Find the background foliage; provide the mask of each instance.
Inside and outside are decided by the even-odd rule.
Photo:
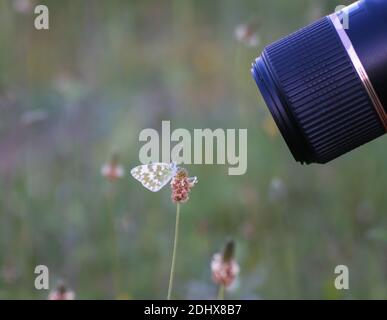
[[[139,132],[144,128],[160,128],[162,120],[171,120],[172,128],[248,128],[248,173],[243,176],[227,176],[227,166],[188,165],[190,173],[199,177],[199,183],[192,192],[190,201],[182,207],[181,230],[177,266],[175,298],[215,298],[217,287],[211,282],[210,259],[229,236],[237,240],[237,258],[242,269],[238,282],[227,294],[231,298],[256,299],[279,298],[387,298],[387,268],[386,169],[387,154],[384,140],[380,139],[327,165],[301,166],[295,162],[281,137],[277,134],[250,74],[250,64],[267,44],[333,11],[336,6],[349,2],[332,0],[253,0],[239,1],[225,0],[125,1],[121,0],[43,1],[50,7],[50,31],[36,31],[33,27],[33,12],[15,4],[18,0],[0,1],[0,298],[46,298],[47,292],[34,290],[34,268],[38,263],[49,266],[51,285],[63,278],[76,292],[78,298],[165,298],[168,280],[175,208],[171,202],[169,189],[153,195],[128,175],[128,169],[138,164]],[[102,164],[108,161],[114,150],[127,170],[127,176],[113,184],[99,175]],[[260,43],[258,48],[248,48],[234,39],[234,30],[237,25],[252,22],[257,24]],[[350,291],[339,292],[334,289],[334,267],[343,263],[350,268]]]

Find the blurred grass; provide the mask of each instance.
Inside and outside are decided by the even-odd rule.
[[[171,120],[172,128],[248,128],[248,170],[245,176],[228,176],[226,166],[187,165],[191,174],[199,177],[199,184],[193,189],[190,201],[182,207],[181,226],[174,294],[177,298],[215,298],[217,289],[211,281],[210,262],[212,254],[221,248],[228,236],[237,240],[237,257],[241,267],[240,279],[228,296],[232,298],[346,298],[386,298],[387,262],[386,247],[387,231],[385,189],[387,152],[382,138],[327,165],[300,166],[294,162],[281,137],[267,129],[268,112],[250,75],[250,64],[265,45],[330,12],[343,1],[304,0],[196,1],[118,1],[86,0],[81,2],[69,1],[44,1],[50,8],[50,32],[33,29],[33,14],[15,11],[12,1],[0,1],[0,193],[0,299],[21,298],[45,298],[48,293],[34,290],[34,265],[43,264],[49,266],[51,286],[59,279],[64,279],[76,292],[78,298],[166,298],[175,211],[167,189],[155,194],[148,192],[129,176],[112,184],[100,177],[100,167],[116,149],[127,170],[138,164],[138,132],[147,127],[160,128],[162,120]],[[246,48],[233,38],[235,25],[253,20],[259,23],[260,48]],[[343,263],[350,268],[350,291],[339,292],[334,289],[334,267]],[[110,213],[113,213],[118,266],[112,266],[112,243]],[[279,192],[271,182],[276,178],[282,182],[284,192]],[[120,286],[115,291],[114,277]]]

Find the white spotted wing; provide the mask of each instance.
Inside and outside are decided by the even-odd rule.
[[[137,180],[142,183],[143,186],[152,192],[156,192],[163,188],[176,174],[177,170],[176,164],[172,163],[149,163],[151,164],[141,165],[137,166],[131,170],[131,175]]]

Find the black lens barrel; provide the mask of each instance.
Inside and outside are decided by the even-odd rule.
[[[325,163],[353,149],[382,135],[386,132],[382,119],[378,113],[367,89],[354,64],[354,59],[350,56],[330,18],[326,17],[268,46],[253,65],[252,73],[271,112],[287,144],[296,160],[302,163]],[[387,87],[387,50],[387,29],[383,17],[387,18],[379,8],[378,15],[372,13],[375,7],[387,7],[387,1],[373,0],[365,0],[357,3],[351,13],[355,18],[349,17],[349,36],[354,43],[354,48],[358,47],[360,60],[364,60],[364,70],[368,69],[371,83],[375,85],[375,90],[381,101],[385,102]],[[360,30],[366,27],[367,20],[373,20],[374,36],[370,38],[363,29],[361,36]],[[379,41],[382,52],[376,51]]]
[[[387,113],[387,0],[369,0],[360,3],[351,10],[349,16],[349,27],[346,31],[368,75],[379,98],[384,106]]]

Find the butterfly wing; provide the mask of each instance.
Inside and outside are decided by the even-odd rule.
[[[131,170],[131,175],[137,180],[141,182],[144,187],[153,192],[157,192],[167,184],[172,178],[176,173],[177,168],[175,164],[161,163],[152,163],[150,164],[137,166]]]

